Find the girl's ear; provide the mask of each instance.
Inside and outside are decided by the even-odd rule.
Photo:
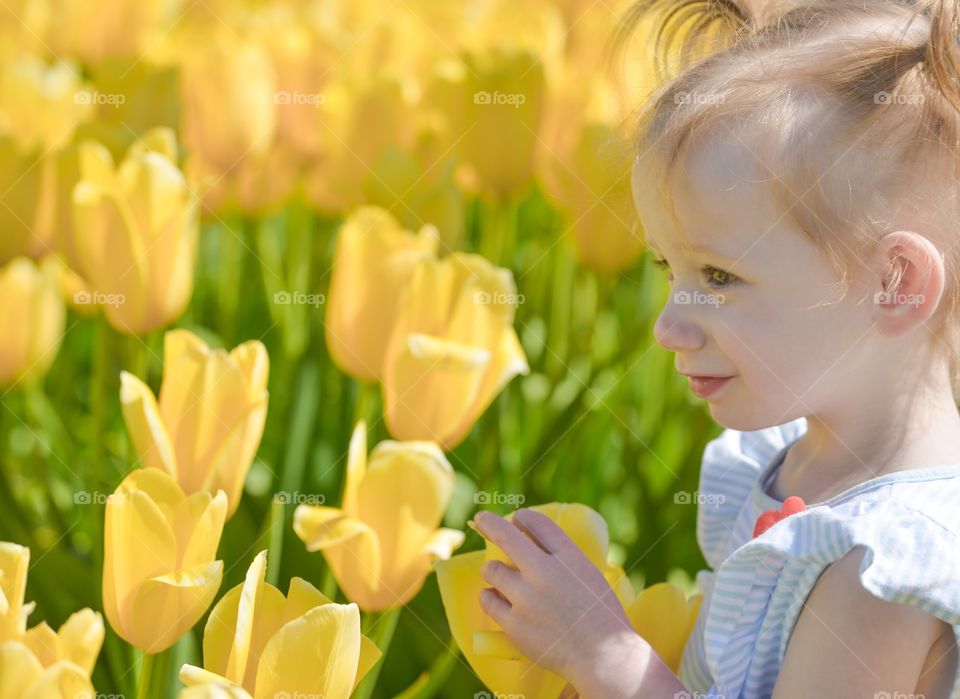
[[[945,269],[943,256],[932,242],[924,236],[908,231],[898,231],[886,235],[879,242],[878,262],[875,268],[875,282],[873,298],[877,326],[882,335],[894,337],[907,333],[929,320],[937,308],[945,286]]]

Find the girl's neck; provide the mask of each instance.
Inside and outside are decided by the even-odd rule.
[[[807,416],[808,431],[788,450],[768,492],[771,496],[781,501],[791,495],[797,495],[809,503],[822,502],[858,484],[889,473],[952,464],[960,464],[960,416],[947,383],[947,392],[936,396],[928,395],[921,404],[906,408],[883,419],[870,420],[870,411],[865,408],[857,418],[846,422],[821,420],[816,416]]]

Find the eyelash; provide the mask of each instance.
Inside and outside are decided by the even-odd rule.
[[[707,284],[713,288],[725,288],[737,283],[741,280],[730,272],[708,265],[701,268],[701,272],[708,275],[708,279]],[[725,283],[717,284],[710,281],[710,274],[718,273],[729,276],[729,280]],[[663,271],[669,271],[669,263],[664,259],[653,259],[654,266]]]

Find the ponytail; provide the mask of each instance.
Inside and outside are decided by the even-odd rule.
[[[649,18],[655,20],[657,28],[653,44],[655,58],[653,67],[658,82],[668,78],[675,52],[682,66],[693,62],[695,58],[712,52],[717,41],[724,47],[735,42],[738,37],[751,31],[751,20],[740,6],[733,0],[636,0],[621,17],[606,49],[605,65],[616,70],[620,68],[626,50],[642,22]]]
[[[960,76],[960,58],[958,58],[958,22],[960,18],[960,2],[956,0],[932,0],[930,11],[930,36],[926,58],[931,78],[944,97],[956,110],[960,112],[960,85],[957,80]]]

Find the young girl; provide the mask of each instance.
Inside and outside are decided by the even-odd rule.
[[[711,569],[697,575],[705,599],[676,679],[630,625],[603,577],[549,518],[522,510],[511,523],[488,512],[475,518],[483,534],[506,551],[514,566],[489,562],[480,604],[528,657],[565,677],[585,699],[710,697],[790,699],[960,697],[960,417],[952,388],[960,347],[960,49],[957,38],[958,1],[828,0],[794,9],[688,69],[654,95],[641,122],[633,189],[649,246],[669,273],[672,295],[655,324],[655,336],[725,430],[704,451],[699,490],[713,496],[697,511],[697,540]],[[689,9],[691,2],[644,0],[636,16],[664,4],[674,11]],[[730,18],[733,5],[717,0],[715,7]]]

